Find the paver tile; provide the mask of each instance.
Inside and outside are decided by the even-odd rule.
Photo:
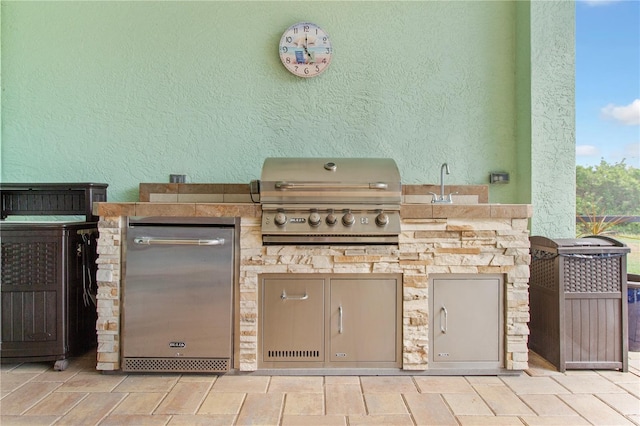
[[[637,382],[633,383],[619,383],[618,385],[629,393],[633,395],[637,398],[640,398],[640,377],[639,377]]]
[[[15,391],[4,397],[1,401],[1,411],[2,415],[19,415],[26,411],[60,386],[60,383],[47,382],[37,383],[30,382],[19,388]]]
[[[126,397],[114,410],[111,414],[124,415],[151,415],[168,393],[160,392],[137,392],[135,393],[129,393]]]
[[[556,395],[549,394],[545,395],[539,394],[524,394],[519,397],[540,416],[577,416],[577,413]]]
[[[73,426],[82,425],[92,425],[96,424],[101,420],[119,404],[127,394],[110,392],[98,392],[90,394],[68,412],[56,425],[69,425]]]
[[[64,382],[68,380],[78,374],[81,370],[77,368],[69,368],[63,371],[57,371],[50,369],[41,373],[36,374],[32,381],[36,382]]]
[[[475,393],[474,389],[465,377],[457,376],[415,376],[414,379],[418,387],[420,393]]]
[[[198,410],[198,414],[210,414],[221,415],[226,414],[237,415],[239,412],[246,395],[245,393],[233,392],[209,392],[204,401]]]
[[[572,392],[577,394],[581,393],[585,394],[594,393],[624,393],[625,390],[601,376],[597,374],[586,374],[584,375],[578,375],[556,376],[553,379]]]
[[[323,392],[323,377],[313,376],[275,376],[272,377],[269,385],[268,392],[284,393],[295,392],[311,393],[316,392],[320,393]]]
[[[404,376],[364,376],[360,379],[364,393],[389,392],[406,393],[417,392],[417,389],[412,377]]]
[[[39,373],[35,373],[27,375],[25,374],[20,374],[0,373],[0,391],[1,395],[4,395],[10,393],[39,375]]]
[[[0,424],[3,426],[49,426],[54,424],[59,417],[55,415],[47,416],[31,416],[7,415],[0,415]]]
[[[218,376],[210,374],[187,374],[183,375],[179,378],[179,382],[203,382],[211,384],[217,380]]]
[[[579,416],[571,416],[567,417],[561,416],[542,416],[538,417],[534,416],[523,416],[521,418],[527,426],[581,426],[590,425],[591,423]]]
[[[632,395],[628,394],[597,394],[596,397],[603,401],[608,405],[613,408],[617,411],[627,416],[630,415],[640,415],[640,399]]]
[[[146,414],[148,415],[136,414],[111,414],[100,422],[100,426],[151,426],[167,424],[172,417],[169,415],[154,415]]]
[[[258,376],[226,375],[218,378],[213,385],[212,390],[214,392],[219,392],[262,393],[266,392],[269,384],[270,378],[269,376]]]
[[[29,416],[36,415],[40,416],[49,415],[57,415],[61,416],[65,414],[88,395],[85,393],[76,393],[56,392],[52,392],[27,411],[25,415]]]
[[[502,381],[518,395],[527,394],[553,394],[570,393],[567,389],[549,377],[534,377],[521,376],[517,377],[503,377]]]
[[[176,384],[178,382],[179,376],[173,375],[164,376],[150,375],[131,375],[122,380],[113,390],[117,392],[169,392]]]
[[[399,413],[395,415],[380,415],[358,416],[348,416],[349,426],[354,426],[363,425],[361,426],[372,425],[397,426],[413,426],[414,424],[409,414],[400,415]]]
[[[335,384],[355,384],[359,385],[360,383],[360,377],[356,376],[325,376],[325,383],[326,385]]]
[[[291,393],[286,394],[284,412],[285,415],[296,416],[302,416],[304,415],[315,416],[324,414],[324,394],[320,393]]]
[[[495,376],[465,376],[468,381],[471,385],[498,385],[500,386],[504,384],[499,377]]]
[[[632,383],[637,384],[640,388],[640,377],[634,374],[624,373],[619,371],[609,370],[602,370],[597,372],[598,374],[610,381],[617,384],[626,383]]]
[[[457,416],[461,426],[521,426],[524,424],[518,417],[508,416],[463,416]]]
[[[620,425],[631,425],[633,424],[620,414],[592,395],[586,394],[567,394],[558,396],[582,416],[590,422],[596,425],[605,425],[609,426]]]
[[[189,382],[185,383],[179,382],[173,388],[162,401],[153,414],[195,414],[203,401],[209,390],[210,384],[199,382]]]
[[[300,425],[309,426],[347,426],[347,416],[333,415],[320,416],[312,415],[284,415],[282,418],[282,426],[302,426]]]
[[[199,415],[176,415],[171,417],[171,419],[168,423],[168,426],[229,426],[234,425],[235,416],[231,415],[207,415],[203,416]]]
[[[326,414],[335,415],[366,415],[363,397],[361,390],[360,385],[350,384],[325,384],[326,410]]]
[[[250,393],[246,398],[237,419],[237,425],[278,425],[284,400],[284,394],[270,393]]]
[[[33,373],[42,373],[47,371],[52,368],[52,364],[49,362],[35,362],[31,363],[27,362],[28,363],[21,363],[16,365],[10,364],[7,366],[11,371],[12,374]],[[3,373],[5,370],[3,367]]]
[[[404,414],[408,413],[407,408],[401,394],[396,392],[391,392],[387,393],[366,393],[364,394],[367,411],[370,415]]]
[[[442,394],[443,397],[452,410],[454,415],[459,416],[475,416],[494,415],[491,410],[478,394],[468,394]]]
[[[58,391],[63,392],[112,392],[121,382],[125,380],[126,376],[116,375],[106,375],[95,372],[80,372],[69,379],[61,385]]]
[[[421,394],[415,394],[411,393],[404,396],[410,411],[414,419],[418,425],[439,425],[446,426],[458,424],[455,418],[447,405],[441,395],[433,393]]]
[[[474,387],[476,390],[496,415],[500,416],[515,415],[513,416],[528,415],[534,415],[533,411],[516,396],[507,386],[485,385],[475,385]]]

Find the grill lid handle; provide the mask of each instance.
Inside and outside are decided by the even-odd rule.
[[[324,189],[329,190],[352,189],[361,189],[384,190],[388,190],[388,184],[384,182],[377,182],[357,184],[337,184],[310,182],[300,182],[296,183],[283,181],[279,181],[275,183],[275,188],[279,190],[289,190],[293,189],[300,190],[311,190]]]

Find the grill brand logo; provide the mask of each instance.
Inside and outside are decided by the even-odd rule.
[[[184,342],[170,342],[169,345],[170,348],[184,348],[186,347],[186,343]]]

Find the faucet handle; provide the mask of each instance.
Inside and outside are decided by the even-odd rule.
[[[455,191],[457,192],[450,193],[448,196],[448,202],[451,203],[453,202],[452,195],[458,194],[460,192]]]
[[[438,200],[438,196],[437,194],[432,192],[427,192],[432,195],[432,199],[431,203],[436,203]]]

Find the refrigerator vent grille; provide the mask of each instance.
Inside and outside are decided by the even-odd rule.
[[[124,358],[122,370],[126,372],[203,372],[228,372],[230,369],[230,359],[226,358]]]

